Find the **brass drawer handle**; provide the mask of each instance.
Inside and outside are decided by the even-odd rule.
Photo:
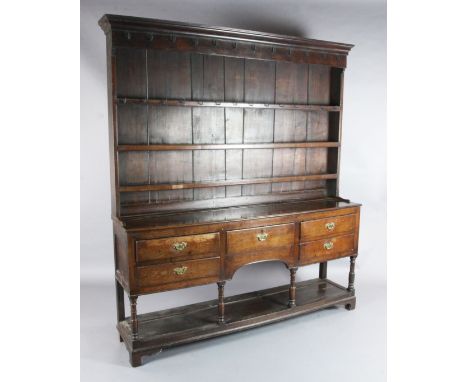
[[[256,235],[256,236],[259,242],[260,241],[265,241],[268,237],[269,236],[268,233],[260,233]]]
[[[173,244],[173,248],[178,251],[182,251],[183,250],[187,247],[187,243],[185,242],[178,242]]]
[[[185,274],[188,269],[188,267],[186,266],[181,266],[183,267],[178,267],[173,270],[176,275],[181,275]]]
[[[335,229],[336,224],[334,222],[330,222],[325,224],[326,228],[330,231]]]
[[[323,246],[326,250],[331,250],[333,247],[333,242],[329,241],[330,242],[325,242]]]

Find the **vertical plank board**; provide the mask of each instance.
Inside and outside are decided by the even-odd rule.
[[[273,150],[269,149],[245,149],[243,156],[243,178],[247,179],[271,177],[272,175],[272,164]],[[258,195],[271,193],[271,184],[260,184],[258,185],[246,185],[242,186],[242,195]]]
[[[275,95],[275,61],[245,59],[245,102],[260,103],[273,103]]]
[[[163,183],[177,183],[192,182],[192,156],[191,151],[171,151],[157,152],[150,152],[149,166],[150,182],[152,184]],[[168,191],[163,191],[151,192],[151,201],[162,201],[183,200],[192,199],[193,194],[192,190],[172,190]]]
[[[147,117],[147,105],[127,104],[119,104],[117,109],[118,141],[118,145],[129,144],[147,144],[148,140]]]
[[[244,98],[244,59],[241,58],[225,57],[225,102],[242,102]]]
[[[148,98],[190,99],[191,95],[191,78],[190,55],[186,53],[172,51],[148,50]]]
[[[124,48],[116,48],[116,88],[117,96],[122,97],[132,97],[143,98],[147,96],[146,87],[146,49]]]
[[[217,144],[225,143],[224,112],[223,108],[193,108],[193,143],[198,144],[210,143]],[[202,151],[194,151],[194,167],[193,171],[195,180],[200,180],[204,177],[208,180],[218,180],[225,179],[225,155],[224,151],[218,150],[204,150]],[[202,199],[225,197],[225,187],[218,188],[198,189],[193,190],[195,200]]]
[[[223,144],[225,141],[224,112],[223,108],[199,107],[193,107],[193,144]]]
[[[311,148],[306,150],[306,172],[308,175],[325,174],[327,171],[327,160],[328,148]]]
[[[191,88],[192,100],[202,100],[203,96],[203,89],[204,89],[203,85],[204,81],[203,60],[204,56],[200,54],[191,54]]]
[[[244,98],[244,59],[240,58],[225,57],[225,101],[232,102],[243,102]],[[225,108],[225,115],[226,143],[242,143],[243,131],[243,110],[235,108]],[[226,150],[226,179],[240,179],[242,176],[242,150]],[[240,196],[242,193],[242,186],[228,186],[226,189],[226,197]]]
[[[331,70],[329,66],[310,64],[309,67],[309,88],[308,95],[309,93],[309,98],[308,102],[312,104],[325,105],[330,105],[330,72]]]
[[[305,141],[307,133],[307,114],[299,111],[280,111],[276,111],[275,126],[275,134],[274,138],[275,142]],[[285,150],[279,149],[275,149],[273,155],[273,176],[280,176],[297,175],[304,171],[305,167],[305,153],[304,149],[289,149]],[[281,192],[293,190],[299,190],[304,189],[304,182],[288,182],[286,183],[278,183],[272,186],[272,192]]]
[[[146,51],[143,49],[119,48],[116,51],[116,92],[117,96],[126,97],[137,97],[142,98],[146,97]],[[120,185],[130,185],[148,182],[148,153],[118,153],[119,173],[119,179]],[[117,139],[134,139],[138,141],[144,142],[144,131],[147,128],[142,129],[142,125],[147,123],[143,122],[147,117],[146,112],[140,117],[135,116],[135,109],[131,112],[124,107],[118,115],[117,128]],[[133,193],[126,195],[120,194],[120,203],[147,202],[149,198],[149,193]],[[125,125],[119,130],[119,120]],[[127,131],[128,126],[133,126]]]
[[[220,101],[224,101],[224,58],[219,56],[214,56],[202,55],[196,58],[192,57],[192,93],[194,98],[207,101],[211,101],[215,100]],[[218,144],[225,143],[225,113],[223,108],[203,108],[193,108],[192,128],[193,130],[193,144],[200,144],[209,143]],[[224,180],[226,175],[225,170],[225,152],[218,150],[193,151],[193,174],[195,181],[208,180]],[[225,197],[225,187],[214,188],[198,189],[193,190],[195,200]]]
[[[244,113],[244,143],[264,143],[273,141],[273,119],[274,117],[273,110],[264,110],[246,109]],[[258,174],[270,174],[264,176],[271,176],[273,163],[272,164],[273,150],[269,149],[257,150],[245,149],[243,156],[243,178],[251,178],[258,177]],[[246,185],[242,186],[242,194],[247,195],[266,194],[271,192],[271,184],[261,184],[257,185]]]
[[[148,98],[191,99],[191,62],[189,53],[159,50],[148,50]],[[152,106],[148,108],[148,118],[149,140],[151,144],[168,143],[179,144],[192,142],[191,117],[191,110],[187,108]],[[192,181],[192,160],[190,152],[175,152],[152,153],[150,159],[150,175],[152,183],[184,181]],[[151,201],[166,201],[191,199],[193,195],[193,190],[171,190],[171,191],[151,192]],[[173,170],[173,174],[168,173],[169,168]]]
[[[120,173],[119,180],[121,186],[129,186],[139,184],[148,184],[148,152],[123,152],[118,154],[119,158],[119,169]],[[149,192],[131,192],[127,193],[125,192],[120,194],[120,200],[121,204],[140,203],[148,202],[149,198]]]
[[[278,62],[276,72],[276,84],[275,88],[276,94],[276,103],[297,103],[302,104],[307,103],[307,99],[308,85],[306,79],[308,75],[308,65],[304,64],[298,64],[287,62]],[[307,113],[302,111],[286,110],[275,110],[274,139],[275,142],[305,141],[307,134]],[[278,176],[299,175],[304,173],[305,169],[305,149],[283,149],[273,151],[273,176]],[[272,192],[281,192],[304,189],[305,182],[285,182],[283,183],[277,183],[272,185]]]
[[[242,150],[225,150],[226,160],[226,180],[242,179]],[[227,186],[226,189],[226,197],[241,196],[242,192],[242,186]]]
[[[243,127],[244,111],[239,108],[225,108],[225,117],[226,139],[226,143],[234,144],[235,143],[242,143],[243,139]]]
[[[198,144],[209,143],[220,144],[225,142],[224,133],[224,110],[220,108],[204,108],[193,108],[193,143]],[[193,172],[195,181],[206,180],[220,180],[225,179],[225,155],[224,151],[218,150],[204,150],[200,151],[194,150],[194,165]],[[195,200],[200,199],[219,198],[225,196],[225,187],[213,187],[193,190]]]
[[[329,114],[332,114],[325,111],[312,111],[308,113],[307,130],[307,141],[327,141],[329,138]]]
[[[220,56],[205,55],[203,59],[203,69],[204,73],[203,80],[203,91],[202,100],[207,101],[224,101],[224,58]]]
[[[225,150],[194,150],[194,181],[212,181],[225,180]],[[194,200],[220,198],[225,197],[225,187],[214,187],[210,188],[194,189]]]
[[[122,186],[144,184],[148,184],[148,152],[118,152],[119,170],[119,178],[121,187]],[[149,198],[149,192],[135,192],[133,193],[121,193],[121,204],[143,202],[148,202]]]
[[[305,164],[306,160],[305,149],[274,149],[275,153],[273,159],[273,176],[282,176],[305,175]],[[272,185],[272,192],[283,192],[295,190],[303,190],[305,186],[304,181],[300,182],[288,182],[276,183]]]
[[[281,61],[276,63],[276,103],[282,103],[303,104],[307,102],[307,98],[308,86],[306,79],[308,75],[308,65]]]
[[[244,114],[244,143],[268,143],[273,142],[273,134],[274,112],[273,110],[257,109],[245,109]]]
[[[306,149],[306,175],[325,174],[327,171],[327,156],[328,152],[327,148],[314,148],[310,149]],[[305,189],[311,189],[321,187],[325,187],[326,181],[322,180],[316,181],[305,181]]]
[[[302,111],[278,110],[277,109],[275,118],[274,135],[274,142],[301,142],[306,140],[307,136],[307,113]]]
[[[185,107],[153,106],[149,106],[148,111],[148,118],[149,140],[150,144],[188,144],[192,143],[192,116],[190,108]]]
[[[119,166],[120,172],[119,176],[120,182],[120,186],[134,185],[141,184],[148,184],[148,152],[120,152],[118,156],[119,156]]]
[[[243,109],[229,108],[225,108],[226,143],[231,144],[238,143],[242,143],[243,137]],[[226,179],[242,179],[242,150],[226,150]],[[242,192],[242,186],[228,186],[226,189],[226,197],[241,196]]]
[[[245,59],[245,102],[260,103],[273,103],[275,99],[275,87],[276,65],[275,61],[265,61]],[[244,114],[244,143],[248,143],[273,142],[274,110],[260,109],[245,109]],[[272,164],[273,152],[269,148],[268,150],[244,150],[243,159],[243,178],[269,177],[272,173]],[[263,184],[259,185],[248,185],[242,186],[242,195],[248,195],[266,194],[271,192],[271,184]]]

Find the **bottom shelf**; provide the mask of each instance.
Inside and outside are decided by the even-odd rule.
[[[289,294],[289,285],[286,285],[225,298],[225,324],[217,325],[217,300],[214,300],[152,313],[138,315],[139,329],[139,337],[132,340],[129,317],[117,325],[118,330],[128,349],[132,366],[137,366],[141,364],[141,356],[152,354],[165,348],[232,333],[264,325],[336,305],[345,305],[349,310],[354,308],[356,299],[353,292],[349,292],[346,288],[326,279],[315,279],[297,283],[296,298],[296,307],[288,308]]]

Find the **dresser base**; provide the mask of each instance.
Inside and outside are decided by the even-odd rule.
[[[225,324],[218,324],[217,319],[218,300],[214,300],[157,312],[138,315],[139,333],[137,340],[132,338],[129,318],[119,323],[117,328],[130,354],[130,363],[134,366],[141,366],[141,357],[159,352],[163,349],[192,342],[203,340],[268,324],[325,308],[339,305],[343,305],[349,310],[354,309],[356,301],[355,293],[327,279],[315,279],[297,283],[296,298],[296,306],[288,308],[289,296],[289,284],[268,289],[225,298]]]

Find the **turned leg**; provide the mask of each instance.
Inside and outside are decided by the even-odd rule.
[[[224,312],[225,308],[224,301],[224,291],[225,281],[221,281],[223,282],[217,282],[218,288],[218,324],[224,324],[225,322]]]
[[[131,322],[132,338],[137,340],[138,336],[138,329],[137,308],[137,300],[138,296],[129,296],[131,308]]]
[[[321,262],[319,266],[319,278],[322,279],[326,279],[327,277],[327,262]]]
[[[290,279],[289,298],[289,302],[288,306],[291,308],[296,306],[296,273],[298,268],[290,268]]]
[[[355,264],[356,256],[351,256],[350,259],[349,281],[348,286],[348,291],[354,293],[355,289],[354,290],[355,271]]]
[[[116,292],[116,297],[117,317],[117,324],[125,319],[125,313],[124,294],[124,290],[123,288],[117,280],[115,280]],[[122,338],[119,333],[119,338],[120,342],[124,342]]]

